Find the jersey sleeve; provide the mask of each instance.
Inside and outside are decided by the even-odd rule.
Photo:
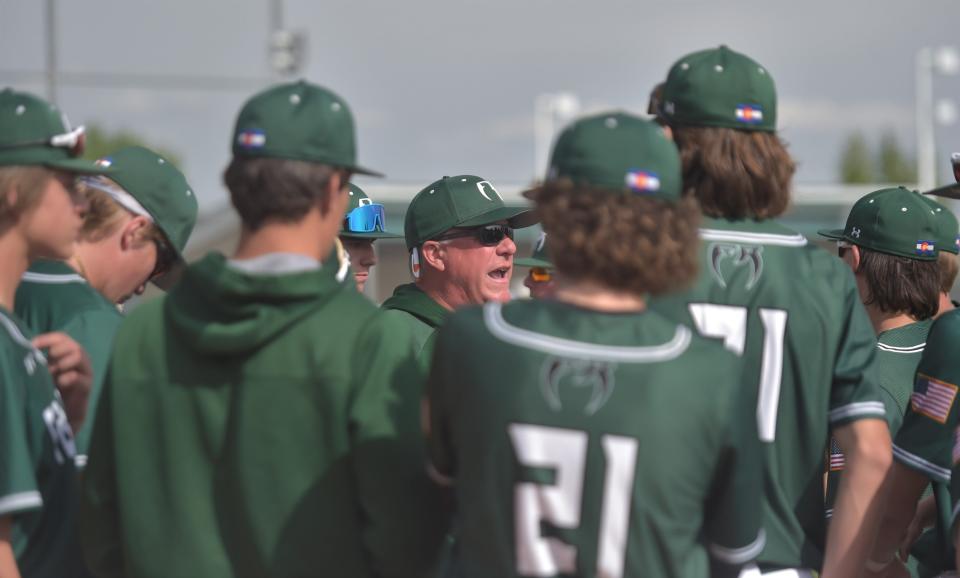
[[[766,538],[762,529],[763,463],[763,452],[758,434],[756,413],[746,380],[742,380],[740,395],[731,396],[730,408],[725,414],[729,416],[729,427],[723,454],[707,506],[705,529],[711,561],[712,576],[737,576],[742,566],[755,559],[764,548]]]
[[[952,474],[950,484],[950,493],[952,508],[952,513],[949,527],[951,531],[947,534],[951,536],[955,535],[958,518],[960,515],[960,426],[954,428],[952,450]]]
[[[886,410],[879,391],[878,370],[875,363],[876,349],[876,336],[862,304],[851,274],[844,271],[842,320],[837,325],[842,328],[836,356],[830,398],[829,422],[836,427],[864,418],[886,419]]]
[[[450,385],[447,374],[450,361],[445,329],[438,333],[427,386],[425,405],[429,412],[428,459],[427,469],[432,479],[441,486],[453,486],[456,472],[456,461],[451,440],[448,392]]]
[[[426,376],[416,357],[409,327],[381,311],[369,321],[357,341],[352,367],[358,370],[350,410],[351,453],[363,524],[363,541],[375,573],[382,578],[432,576],[446,527],[443,493],[429,480],[425,469],[426,455],[420,412]]]
[[[950,483],[953,451],[953,434],[959,419],[956,400],[960,378],[960,368],[955,361],[956,338],[960,338],[960,312],[951,312],[939,319],[932,327],[916,374],[913,392],[901,427],[894,438],[893,453],[896,460],[936,481]]]
[[[29,435],[26,417],[26,400],[23,390],[24,384],[16,382],[15,373],[5,369],[0,372],[0,420],[0,517],[17,514],[26,511],[40,509],[43,504],[28,443]],[[5,358],[0,363],[13,363],[16,361]],[[46,367],[38,367],[36,371],[46,371]]]

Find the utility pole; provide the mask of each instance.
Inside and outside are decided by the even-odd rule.
[[[56,18],[56,0],[46,0],[46,40],[47,44],[46,57],[46,95],[49,102],[57,104],[57,41]]]

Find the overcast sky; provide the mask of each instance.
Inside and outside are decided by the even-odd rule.
[[[914,145],[914,62],[918,48],[956,43],[960,4],[957,0],[807,0],[803,2],[690,0],[652,2],[637,0],[285,0],[285,24],[308,34],[308,53],[302,76],[337,91],[349,102],[359,123],[359,161],[388,174],[388,182],[409,183],[413,192],[442,174],[475,173],[497,182],[523,182],[533,177],[533,101],[540,92],[573,91],[588,109],[614,107],[643,112],[650,88],[665,76],[670,64],[686,53],[724,43],[759,60],[775,76],[780,99],[780,129],[800,164],[798,182],[835,181],[838,154],[847,135],[858,128],[873,140],[885,129],[894,130],[911,151]],[[109,129],[133,129],[155,144],[177,151],[204,207],[224,198],[219,176],[227,161],[233,119],[244,99],[268,82],[269,1],[265,0],[57,0],[58,58],[64,77],[58,99],[75,124],[95,122]],[[45,54],[44,0],[0,0],[0,83],[43,94]],[[938,128],[940,150],[960,150],[959,125]],[[938,97],[960,96],[960,77],[938,77],[934,87]],[[208,78],[191,89],[185,81],[192,77]],[[120,80],[129,86],[102,85]]]

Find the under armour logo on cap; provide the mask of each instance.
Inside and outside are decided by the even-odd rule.
[[[861,234],[861,229],[856,227],[853,227],[850,234],[851,237],[860,239]]]

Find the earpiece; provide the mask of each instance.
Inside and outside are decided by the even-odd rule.
[[[410,265],[411,273],[414,279],[420,279],[421,269],[418,247],[417,249],[416,247],[412,249],[410,257]]]

